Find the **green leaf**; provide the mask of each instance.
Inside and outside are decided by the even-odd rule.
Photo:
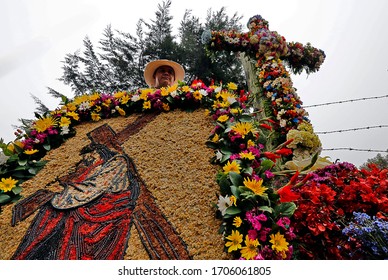
[[[12,177],[16,178],[21,179],[31,178],[32,176],[29,174],[25,172],[21,171],[17,171],[13,173],[12,176]]]
[[[233,216],[238,214],[241,213],[241,209],[238,208],[234,206],[230,206],[232,207],[228,207],[226,210],[226,214]]]
[[[37,169],[32,167],[28,169],[28,172],[31,174],[36,175],[37,173]]]
[[[273,208],[272,208],[268,206],[261,206],[257,208],[260,210],[265,211],[271,213],[273,213]]]
[[[24,159],[26,160],[19,160],[18,163],[20,166],[25,166],[27,164],[28,160]]]
[[[4,204],[10,201],[11,200],[11,196],[4,194],[0,194],[0,205],[3,204]]]
[[[241,122],[250,122],[252,121],[252,117],[251,115],[247,115],[245,114],[243,115],[239,118],[240,123]]]
[[[15,171],[26,170],[30,167],[26,166],[18,166],[12,170],[14,170]]]
[[[243,169],[243,173],[245,173],[251,175],[252,175],[253,171],[253,168],[250,166],[247,167]]]
[[[12,192],[16,195],[20,194],[22,190],[22,187],[18,186],[17,186],[13,188],[12,187]]]
[[[235,172],[229,172],[229,177],[233,185],[237,187],[243,185],[243,177],[239,174]]]
[[[221,163],[222,163],[230,159],[230,156],[233,155],[229,152],[225,153],[227,154],[222,154]]]
[[[231,184],[230,189],[233,195],[237,198],[239,198],[240,194],[240,189],[237,187],[233,185],[232,186]]]
[[[50,151],[51,147],[49,144],[44,144],[43,147],[45,150]]]
[[[65,95],[61,95],[61,100],[65,106],[68,102],[68,99]]]
[[[315,153],[317,154],[314,154],[313,159],[312,157],[311,163],[301,170],[302,171],[304,171],[310,169],[316,162],[318,158],[319,153]]]
[[[262,170],[263,172],[267,170],[268,170],[273,167],[274,163],[274,162],[268,159],[264,159],[261,163],[261,168],[264,170]]]
[[[217,181],[220,187],[220,190],[223,195],[226,194],[228,194],[230,189],[230,182],[227,177],[227,176],[223,174],[223,175],[218,178]]]
[[[278,205],[274,208],[276,216],[282,215],[283,216],[291,217],[295,211],[297,207],[296,207],[295,203],[291,202],[285,202],[287,203],[282,203]]]
[[[33,163],[33,166],[40,167],[42,167],[46,165],[48,161],[44,160],[39,160],[41,161],[37,161]]]
[[[216,149],[218,148],[218,144],[214,142],[209,140],[210,141],[206,141],[206,146],[212,149]]]

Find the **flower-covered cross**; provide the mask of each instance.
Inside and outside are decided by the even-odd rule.
[[[251,105],[259,114],[259,119],[268,118],[275,132],[267,147],[274,147],[289,139],[287,135],[291,130],[293,136],[309,133],[310,140],[308,144],[302,140],[298,143],[294,142],[294,155],[301,159],[309,157],[319,151],[321,144],[316,134],[312,131],[312,127],[305,111],[293,85],[285,65],[289,67],[293,73],[298,74],[305,70],[308,74],[318,71],[325,58],[324,51],[314,48],[308,42],[306,45],[296,42],[287,43],[284,37],[268,29],[268,22],[259,15],[250,18],[247,25],[249,32],[241,33],[235,30],[223,31],[205,31],[201,39],[208,49],[215,52],[224,51],[241,52],[243,59],[243,63],[247,74],[249,89],[251,93],[250,97]]]

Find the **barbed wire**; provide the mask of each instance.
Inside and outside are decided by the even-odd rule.
[[[357,128],[345,129],[329,131],[317,132],[314,133],[318,134],[322,134],[339,133],[353,131],[364,130],[378,128],[383,128],[388,127],[388,125],[378,125],[374,126],[370,126]]]
[[[327,151],[344,150],[355,151],[370,152],[387,153],[388,153],[388,150],[383,150],[367,149],[352,148],[348,147],[350,148],[323,148],[322,151]]]
[[[307,108],[323,106],[335,104],[339,104],[351,102],[361,101],[373,99],[387,98],[388,96],[388,95],[384,95],[382,96],[368,97],[360,98],[356,99],[346,100],[331,102],[324,103],[312,105],[303,106],[303,108]]]

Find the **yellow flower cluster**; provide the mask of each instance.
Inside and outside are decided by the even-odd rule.
[[[287,140],[293,139],[293,141],[286,147],[290,148],[294,149],[298,147],[301,148],[305,148],[311,151],[321,147],[321,142],[318,136],[314,132],[311,124],[306,122],[304,122],[299,125],[298,125],[297,129],[291,129],[287,134]]]
[[[0,190],[4,191],[2,192],[7,192],[12,190],[16,185],[18,181],[13,179],[11,178],[13,177],[8,177],[10,178],[2,178],[0,184]]]
[[[241,257],[250,260],[255,258],[258,254],[258,247],[260,244],[257,239],[250,239],[246,234],[244,242],[245,246],[242,246],[243,239],[243,235],[237,230],[232,230],[232,233],[225,238],[229,241],[224,245],[228,248],[228,252],[240,250]],[[271,248],[282,256],[284,260],[286,257],[286,253],[289,249],[288,247],[289,243],[285,239],[284,235],[280,234],[280,231],[275,234],[271,234],[269,242],[272,244]]]
[[[252,123],[250,122],[238,122],[232,127],[232,131],[233,131],[239,134],[242,138],[246,138],[244,137],[251,132],[252,133],[253,133],[257,132],[254,127]]]

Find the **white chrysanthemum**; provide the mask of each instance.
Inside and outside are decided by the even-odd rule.
[[[69,134],[70,130],[69,131],[69,126],[63,126],[61,129],[61,133],[59,134],[64,135]]]
[[[229,104],[232,104],[238,101],[236,99],[235,97],[228,97],[227,100]]]
[[[140,100],[140,96],[138,95],[134,95],[131,97],[131,101],[133,102],[137,102],[136,101]]]
[[[222,157],[223,157],[222,153],[218,150],[216,153],[216,160],[221,161]]]
[[[177,96],[178,96],[178,92],[176,91],[174,91],[170,93],[170,96],[174,98]]]
[[[0,151],[0,165],[3,165],[5,162],[6,164],[6,162],[9,157],[3,154],[4,153]]]
[[[218,87],[216,88],[215,88],[214,92],[217,93],[221,92],[222,88],[223,87]]]
[[[206,90],[203,89],[199,90],[199,91],[202,96],[207,96],[208,94]]]
[[[229,208],[232,204],[232,202],[228,196],[227,194],[225,197],[224,197],[220,195],[219,198],[217,205],[218,209],[222,212],[221,213],[223,217],[226,213],[227,208]]]
[[[85,101],[83,102],[79,105],[79,109],[80,111],[84,111],[89,110],[91,106],[90,105],[89,101]]]

